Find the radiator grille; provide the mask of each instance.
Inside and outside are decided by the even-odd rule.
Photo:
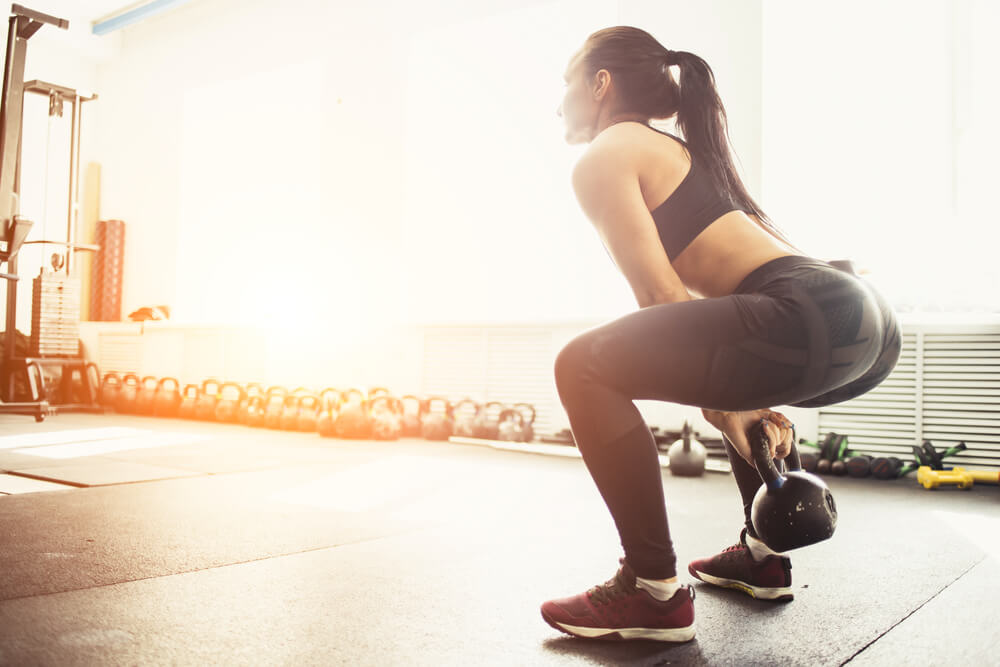
[[[510,404],[517,402],[531,403],[536,409],[535,432],[546,433],[552,431],[553,409],[562,407],[557,402],[552,366],[555,354],[551,329],[536,327],[457,327],[427,327],[424,332],[423,379],[422,393],[429,396],[438,395],[453,399],[470,397],[478,401],[499,401]]]
[[[143,355],[143,339],[139,331],[133,332],[100,332],[98,342],[98,355],[96,361],[102,373],[115,373],[121,375],[140,372]]]
[[[830,431],[848,435],[851,450],[859,453],[893,455],[912,461],[912,448],[929,439],[939,451],[964,441],[969,450],[948,459],[952,465],[1000,467],[1000,327],[968,327],[968,331],[935,331],[933,327],[904,327],[902,355],[896,369],[882,385],[865,395],[841,404],[819,408],[819,432],[821,436]]]

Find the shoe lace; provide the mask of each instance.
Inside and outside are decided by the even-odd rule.
[[[634,582],[630,582],[624,571],[624,565],[616,574],[613,578],[601,585],[594,586],[587,593],[591,600],[596,604],[607,604],[611,602],[622,598],[626,596],[635,589]]]
[[[745,544],[739,543],[731,546],[725,549],[724,549],[722,553],[728,553],[737,551],[741,551],[747,548]]]

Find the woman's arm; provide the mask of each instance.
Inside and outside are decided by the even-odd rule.
[[[639,185],[638,171],[634,155],[627,147],[612,141],[595,141],[574,168],[572,179],[574,190],[582,209],[595,227],[613,260],[629,282],[640,308],[660,304],[693,300],[672,266],[664,250],[652,216],[646,207]]]

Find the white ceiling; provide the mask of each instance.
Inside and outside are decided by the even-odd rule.
[[[148,3],[149,0],[138,2],[126,0],[19,0],[15,3],[26,8],[69,20],[73,27],[73,21],[83,21],[89,24],[120,13],[125,10]]]

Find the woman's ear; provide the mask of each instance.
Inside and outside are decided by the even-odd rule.
[[[611,73],[604,69],[601,69],[595,74],[593,87],[592,89],[595,100],[600,100],[606,95],[611,83]]]

